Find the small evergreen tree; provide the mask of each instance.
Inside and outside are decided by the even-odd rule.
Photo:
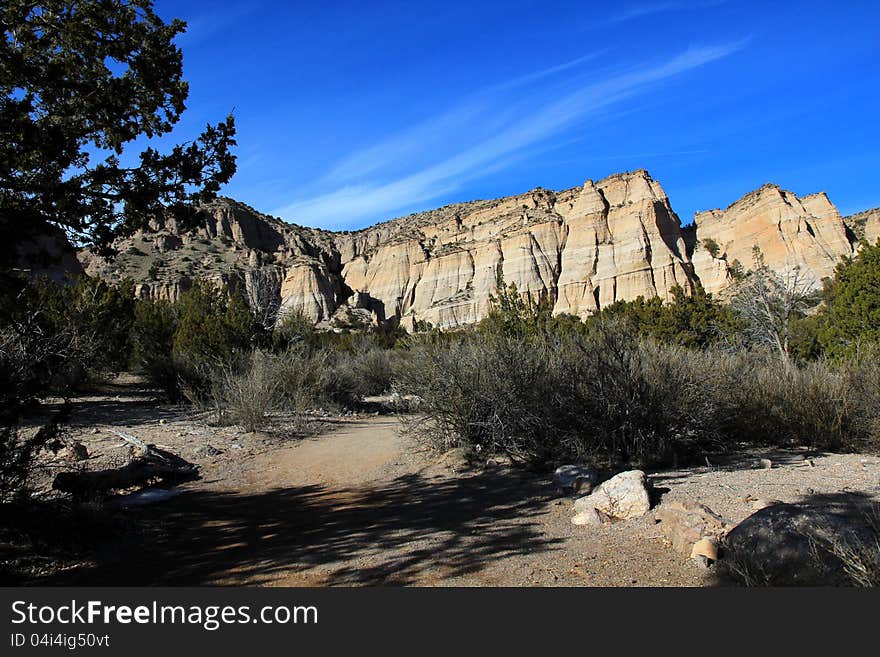
[[[704,348],[731,338],[739,327],[736,319],[730,308],[714,299],[712,294],[706,292],[698,283],[691,295],[680,286],[676,286],[671,290],[672,300],[664,303],[658,296],[647,300],[641,296],[632,301],[618,301],[608,306],[594,316],[596,321],[612,320],[625,326],[639,335],[650,337],[662,343],[683,345],[687,347]]]
[[[524,296],[519,292],[515,283],[506,284],[501,268],[499,267],[496,276],[496,292],[489,297],[491,308],[487,316],[479,325],[480,331],[489,336],[534,336],[546,331],[552,316],[552,306],[549,299],[544,295],[537,303],[528,296]]]
[[[153,10],[152,0],[8,0],[0,5],[0,20],[4,35],[0,58],[0,226],[12,243],[52,224],[82,243],[94,245],[101,253],[111,253],[113,240],[145,226],[152,216],[171,211],[181,223],[194,224],[193,202],[210,200],[235,171],[233,117],[205,129],[198,137],[163,154],[149,145],[137,154],[131,152],[146,140],[169,134],[184,112],[189,88],[182,75],[182,52],[173,40],[186,29],[182,20],[163,21]],[[0,248],[0,266],[13,251]]]
[[[819,340],[828,355],[837,356],[853,353],[862,343],[880,342],[880,241],[875,245],[864,245],[856,257],[843,259],[837,266],[834,280],[825,290],[826,302],[820,314]]]
[[[720,251],[720,247],[714,239],[710,238],[706,238],[701,241],[706,250],[713,258],[717,258]]]
[[[179,321],[173,342],[173,352],[175,356],[194,364],[224,365],[234,360],[250,349],[253,332],[253,318],[243,298],[224,285],[218,285],[203,281],[197,281],[179,300]]]
[[[173,357],[174,337],[178,327],[178,306],[164,300],[155,302],[144,300],[137,303],[135,310],[132,332],[133,352],[133,364],[141,368],[148,377],[165,392],[170,401],[175,402],[180,401],[180,385],[177,366]]]

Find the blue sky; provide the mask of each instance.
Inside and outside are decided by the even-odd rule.
[[[190,29],[179,39],[190,89],[189,107],[174,134],[177,140],[192,138],[207,121],[217,121],[234,109],[238,130],[238,174],[221,192],[291,222],[334,229],[354,229],[397,216],[450,203],[520,193],[537,186],[561,190],[620,171],[645,168],[660,181],[684,223],[690,223],[694,211],[725,206],[768,181],[801,194],[824,190],[845,214],[880,205],[877,164],[880,153],[880,2],[762,2],[711,0],[639,2],[455,1],[198,2],[161,0],[155,4],[161,17],[186,19]]]

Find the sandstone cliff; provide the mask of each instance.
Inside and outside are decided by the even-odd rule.
[[[850,255],[854,252],[850,232],[837,210],[824,193],[812,194],[801,198],[772,184],[768,184],[736,201],[725,209],[697,213],[695,217],[695,238],[692,256],[695,274],[708,292],[719,292],[730,284],[731,269],[739,264],[746,269],[754,267],[757,247],[766,265],[780,272],[798,267],[818,288],[823,278],[833,277],[834,267],[841,257]]]
[[[321,326],[343,325],[352,317],[377,323],[395,319],[409,329],[421,321],[445,328],[474,323],[487,315],[498,271],[526,297],[551,301],[555,312],[585,316],[618,300],[632,300],[639,296],[669,298],[675,285],[691,291],[700,283],[710,292],[720,292],[730,284],[732,268],[752,266],[754,246],[759,248],[766,264],[775,269],[802,268],[817,284],[832,273],[839,257],[852,254],[857,234],[880,232],[880,212],[856,215],[855,229],[847,225],[824,193],[800,197],[769,184],[722,209],[697,214],[694,226],[683,228],[660,184],[642,169],[557,192],[538,188],[519,196],[457,204],[397,219],[355,232],[332,232],[288,224],[230,199],[219,199],[204,208],[204,224],[197,230],[182,234],[172,222],[157,222],[119,246],[122,254],[110,264],[83,251],[80,258],[89,274],[115,279],[130,276],[137,282],[137,294],[148,299],[176,298],[197,276],[241,283],[248,291],[271,295],[285,313],[300,312]]]
[[[880,208],[877,208],[849,216],[845,220],[847,224],[851,229],[856,239],[865,241],[872,245],[877,243],[880,238]]]

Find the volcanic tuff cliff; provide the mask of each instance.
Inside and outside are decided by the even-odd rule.
[[[714,293],[728,287],[736,261],[748,268],[753,263],[753,247],[758,245],[768,266],[779,270],[797,266],[817,282],[830,275],[841,256],[852,255],[857,238],[880,232],[880,212],[857,214],[854,228],[846,224],[824,193],[801,198],[770,184],[750,193],[724,210],[697,213],[694,226],[683,228],[661,186],[642,169],[558,192],[539,188],[518,196],[452,205],[386,222],[357,232],[333,232],[292,225],[262,214],[239,202],[221,198],[205,208],[205,224],[191,233],[180,233],[173,221],[158,221],[118,246],[123,253],[111,264],[83,251],[80,257],[88,273],[110,279],[135,278],[137,295],[148,299],[175,298],[197,277],[244,281],[248,291],[263,290],[281,304],[283,312],[300,311],[320,325],[344,324],[352,315],[378,322],[395,319],[410,329],[420,320],[442,328],[478,322],[488,311],[498,271],[526,297],[550,299],[555,312],[585,316],[617,300],[632,300],[639,296],[669,298],[675,285],[691,292],[698,283]]]

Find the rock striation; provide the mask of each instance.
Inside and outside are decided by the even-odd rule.
[[[586,316],[618,300],[655,297],[669,299],[676,285],[691,293],[699,284],[712,293],[727,289],[738,266],[751,267],[754,247],[759,248],[766,264],[775,269],[801,267],[820,284],[842,256],[852,255],[860,234],[880,233],[880,212],[855,215],[859,222],[849,226],[824,193],[801,197],[767,184],[724,209],[698,213],[693,226],[683,227],[660,184],[642,169],[556,192],[540,188],[516,196],[462,203],[411,215],[352,232],[333,232],[286,223],[232,199],[219,199],[203,207],[203,224],[195,231],[181,232],[173,221],[157,220],[148,228],[117,245],[121,254],[111,263],[82,250],[80,260],[87,273],[113,280],[133,278],[140,298],[175,299],[198,277],[239,283],[250,292],[269,290],[284,314],[299,313],[324,327],[342,326],[353,316],[359,323],[397,321],[409,329],[426,324],[446,329],[474,323],[487,315],[499,272],[526,298],[551,302],[554,313]]]

